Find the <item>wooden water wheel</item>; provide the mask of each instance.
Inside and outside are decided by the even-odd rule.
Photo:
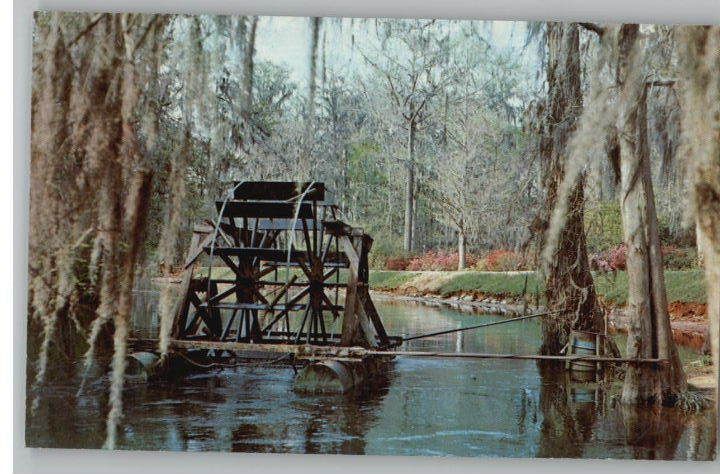
[[[216,202],[217,216],[213,222],[208,221],[195,227],[181,287],[181,295],[172,328],[172,340],[191,341],[242,342],[256,344],[308,344],[383,348],[392,345],[368,293],[368,256],[373,240],[360,229],[352,227],[338,219],[336,206],[325,202],[324,183],[268,182],[238,182],[224,199]]]

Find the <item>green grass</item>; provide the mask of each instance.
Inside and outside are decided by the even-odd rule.
[[[534,294],[537,286],[541,292],[542,291],[538,284],[537,279],[534,273],[515,274],[508,274],[500,272],[458,272],[457,276],[440,285],[439,293],[444,296],[460,292],[476,290],[489,294],[521,296],[525,287],[526,294]]]
[[[507,296],[522,296],[526,274],[520,273],[513,274],[501,272],[484,272],[468,271],[466,272],[451,272],[451,277],[430,288],[431,292],[445,296],[466,291],[476,291],[488,294]],[[695,269],[691,270],[669,270],[665,272],[667,294],[669,302],[698,302],[702,303],[706,302],[705,283],[702,270]],[[627,300],[627,274],[619,271],[614,277],[610,274],[595,274],[595,281],[597,292],[605,301],[624,306]],[[392,290],[412,281],[416,277],[421,276],[422,272],[373,270],[370,275],[370,284],[372,288]],[[542,282],[538,282],[534,274],[528,274],[526,294],[534,295],[537,290],[542,295],[544,289]]]
[[[668,295],[668,301],[697,302],[706,303],[706,283],[703,270],[699,269],[688,270],[668,271],[665,273],[666,281],[666,287]]]
[[[379,270],[370,270],[369,283],[372,288],[392,290],[397,288],[403,284],[406,283],[416,276],[420,274],[420,272],[401,271]]]
[[[669,270],[665,271],[665,277],[666,289],[669,302],[691,302],[706,303],[706,290],[704,276],[702,270],[698,269],[692,270]],[[595,282],[598,293],[607,301],[622,305],[627,302],[627,276],[626,272],[618,272],[614,278],[611,274],[595,275]]]

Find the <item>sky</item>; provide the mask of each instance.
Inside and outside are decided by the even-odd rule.
[[[256,61],[268,61],[286,67],[290,72],[290,78],[301,87],[306,87],[309,74],[309,63],[311,36],[310,17],[274,17],[264,16],[259,18],[256,42]],[[363,66],[352,46],[351,30],[355,32],[356,40],[361,34],[362,29],[373,32],[373,20],[367,21],[360,19],[353,20],[346,18],[323,18],[323,26],[327,39],[328,50],[326,55],[327,65],[337,72],[343,73],[353,68],[359,68]],[[537,59],[532,48],[524,48],[526,26],[526,22],[492,21],[483,21],[483,27],[487,34],[486,39],[495,47],[501,50],[509,49],[524,53],[523,63],[530,69],[537,67]],[[354,28],[350,28],[353,21]]]

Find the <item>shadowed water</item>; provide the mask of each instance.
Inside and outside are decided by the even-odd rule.
[[[243,367],[210,372],[159,385],[130,385],[124,393],[125,414],[117,443],[120,449],[463,456],[563,457],[709,460],[715,457],[716,433],[715,411],[688,416],[672,409],[638,410],[613,404],[611,395],[593,385],[570,383],[561,367],[540,370],[534,361],[398,358],[388,366],[387,374],[364,391],[348,396],[301,396],[292,392],[294,373],[291,367]],[[94,384],[87,393],[76,399],[77,380],[45,389],[39,410],[27,428],[26,439],[29,446],[84,448],[100,448],[104,440],[107,395],[101,382]],[[405,349],[529,354],[537,352],[540,336],[538,321],[530,320],[468,332],[444,335],[410,342]],[[378,300],[376,304],[390,334],[418,334],[498,320],[500,316],[468,314],[452,310]],[[156,291],[137,293],[133,326],[142,333],[157,331]]]

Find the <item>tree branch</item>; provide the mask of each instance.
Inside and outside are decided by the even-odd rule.
[[[602,27],[594,23],[588,22],[582,22],[578,23],[578,25],[586,30],[596,33],[600,38],[602,38],[605,32],[605,28]]]
[[[132,51],[132,55],[134,56],[138,49],[142,46],[148,35],[151,30],[156,24],[160,15],[154,15],[148,23],[145,29],[137,43],[135,45]]]
[[[96,15],[85,28],[68,43],[67,48],[71,47],[85,35],[91,31],[104,17],[108,15],[107,13],[102,13]]]

